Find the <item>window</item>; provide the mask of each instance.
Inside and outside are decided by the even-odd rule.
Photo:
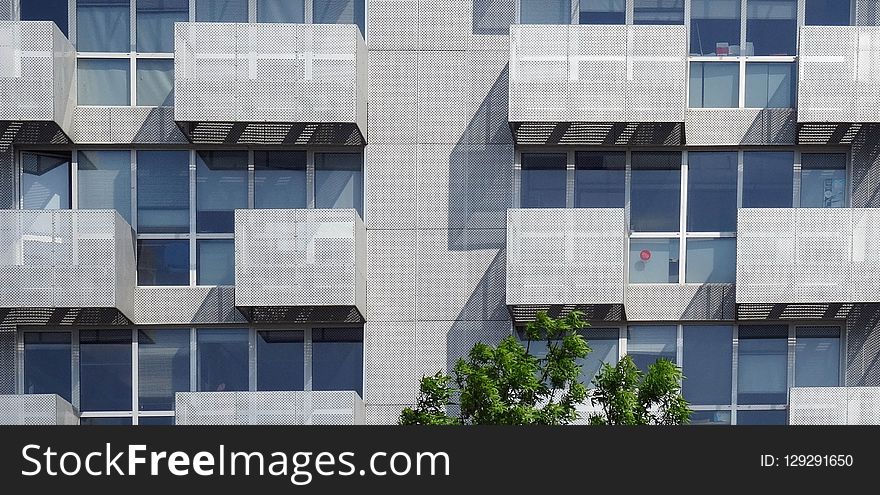
[[[249,387],[249,341],[247,329],[197,329],[197,382],[199,391],[247,391]]]
[[[103,150],[101,151],[79,151],[77,162],[78,208],[83,209],[115,209],[127,222],[131,223],[131,151]]]
[[[788,327],[783,325],[771,325],[767,326],[743,326],[739,330],[738,373],[737,388],[738,404],[786,404],[788,387],[787,357],[788,351]]]
[[[168,240],[138,239],[137,244],[137,285],[146,286],[189,285],[189,240]]]
[[[57,394],[69,402],[71,401],[71,371],[72,367],[71,336],[70,332],[27,332],[23,334],[24,354],[24,394]]]
[[[635,365],[644,372],[659,359],[663,358],[676,363],[677,325],[636,325],[628,327],[627,355],[631,357]]]
[[[304,390],[305,348],[303,330],[285,330],[283,331],[263,331],[257,332],[257,390],[264,391],[293,391]]]
[[[802,387],[840,386],[840,328],[835,326],[808,326],[796,328],[795,382],[795,386]]]
[[[576,165],[575,178],[575,208],[623,208],[625,204],[625,152],[577,152],[575,156]]]
[[[743,177],[742,208],[792,208],[794,154],[790,152],[780,152],[748,151],[743,153]]]
[[[679,239],[630,238],[629,268],[629,283],[679,283]]]
[[[190,391],[190,329],[181,330],[169,329],[138,330],[138,405],[140,411],[170,411],[175,409],[175,392]]]
[[[132,417],[115,417],[93,416],[91,417],[84,417],[80,418],[80,426],[121,426],[132,425]]]
[[[847,26],[851,24],[851,16],[852,4],[851,0],[806,0],[805,5],[805,25],[832,26]]]
[[[175,424],[175,416],[142,416],[138,418],[138,426],[171,426]]]
[[[747,0],[747,7],[746,46],[744,55],[751,56],[763,56],[796,55],[797,23],[797,0]]]
[[[137,203],[138,207],[137,224],[137,233],[189,233],[189,151],[137,151]]]
[[[363,220],[363,155],[359,153],[315,153],[315,208],[355,208]]]
[[[85,411],[130,411],[132,407],[132,330],[80,330],[80,410]]]
[[[634,8],[634,24],[684,24],[684,0],[633,0]]]
[[[632,152],[631,157],[631,196],[630,203],[631,229],[636,232],[679,232],[680,226],[681,152]]]
[[[94,105],[125,106],[130,105],[130,63],[128,59],[106,59],[78,58],[77,63],[77,77],[78,105]]]
[[[198,151],[197,155],[196,180],[196,231],[202,233],[232,233],[234,229],[234,209],[239,208],[248,208],[247,168],[248,156],[246,151]]]
[[[365,32],[365,0],[313,0],[313,22],[318,24],[322,23],[327,24],[356,24],[363,35]]]
[[[353,390],[363,397],[363,330],[359,328],[333,328],[319,329],[312,329],[312,390]]]
[[[682,371],[685,378],[682,385],[684,398],[690,403],[696,405],[731,405],[732,371],[732,359],[733,349],[732,345],[733,327],[728,325],[683,325]]]
[[[692,411],[688,425],[713,426],[731,425],[731,415],[730,411],[716,410],[718,411]]]
[[[235,281],[234,264],[234,239],[213,239],[211,240],[197,240],[197,285],[234,285]]]
[[[137,105],[146,106],[173,106],[174,72],[174,59],[138,59],[137,64]]]
[[[788,425],[788,414],[786,410],[742,410],[737,412],[737,425]]]
[[[687,228],[688,232],[732,232],[736,230],[738,152],[700,152],[690,151],[688,155],[688,197]]]
[[[264,23],[305,23],[305,0],[258,0],[257,9],[257,22]]]
[[[55,22],[61,32],[68,37],[68,0],[26,0],[20,2],[20,19],[24,21],[35,21],[46,20]]]
[[[255,208],[306,208],[306,151],[254,151],[254,196]]]
[[[248,0],[196,0],[195,7],[196,22],[248,22]]]
[[[22,209],[40,210],[45,209],[70,209],[70,153],[36,152],[22,152],[21,157],[21,205]]]
[[[801,157],[800,207],[817,208],[838,208],[846,206],[847,198],[847,157],[845,153],[803,153]]]
[[[137,51],[144,53],[169,53],[174,52],[174,22],[185,22],[189,20],[188,8],[189,0],[137,0],[136,5],[137,10],[136,15],[137,36],[136,43]]]
[[[587,328],[579,331],[586,341],[592,350],[583,361],[581,370],[580,381],[585,384],[588,388],[592,388],[592,381],[600,370],[602,365],[606,363],[613,366],[619,361],[619,345],[620,331],[616,328]]]
[[[739,107],[739,63],[720,62],[691,62],[690,67],[689,100],[689,106],[693,108],[734,108]]]
[[[686,246],[686,268],[685,283],[734,283],[736,279],[736,237],[724,237],[722,238],[688,238]]]
[[[129,0],[76,0],[76,17],[77,21],[76,38],[76,49],[80,52],[130,52],[130,4]]]
[[[520,0],[520,24],[571,24],[571,4],[570,0]]]
[[[579,24],[625,24],[625,8],[626,4],[625,0],[580,0],[579,5],[580,10],[579,19]]]
[[[723,56],[740,54],[741,24],[741,5],[740,0],[692,0],[691,7],[691,25],[690,54],[695,55],[712,55]]]
[[[522,208],[564,208],[566,204],[566,165],[567,159],[565,153],[522,153],[521,180],[521,195],[520,202]]]
[[[746,69],[745,106],[751,108],[791,108],[795,106],[796,92],[795,88],[796,76],[796,65],[792,63],[746,63]]]

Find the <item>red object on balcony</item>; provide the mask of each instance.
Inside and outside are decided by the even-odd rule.
[[[640,258],[641,260],[646,262],[650,260],[652,255],[650,250],[645,249],[640,252]]]

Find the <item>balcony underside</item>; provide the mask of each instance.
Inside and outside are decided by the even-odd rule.
[[[56,307],[46,308],[31,308],[17,307],[15,308],[0,308],[0,325],[10,324],[15,325],[40,326],[62,326],[69,325],[80,326],[103,325],[127,325],[133,322],[117,308],[60,308]]]
[[[737,303],[736,308],[736,320],[829,320],[849,318],[859,304],[851,303],[816,303],[812,304],[802,303]]]
[[[58,124],[52,121],[0,121],[0,145],[19,144],[30,144],[34,143],[43,144],[70,144],[71,141]]]
[[[285,307],[277,306],[237,307],[250,322],[259,323],[285,322],[290,323],[342,323],[361,324],[365,322],[364,315],[354,306],[341,306],[307,306]]]
[[[643,145],[664,146],[682,146],[684,134],[682,122],[509,122],[516,144],[524,145],[612,145],[635,146]]]
[[[179,121],[178,126],[190,141],[197,144],[255,144],[278,145],[332,145],[365,146],[366,140],[356,123],[284,123],[262,122],[183,122]]]

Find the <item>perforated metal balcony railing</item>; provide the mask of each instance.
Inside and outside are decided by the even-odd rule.
[[[880,302],[880,209],[767,208],[744,209],[738,211],[736,295],[737,304],[751,303],[762,304],[861,303]]]
[[[72,405],[58,395],[52,394],[26,394],[21,395],[0,395],[0,425],[79,425],[79,420]]]
[[[880,387],[794,387],[790,389],[789,404],[789,424],[794,425],[880,425]]]
[[[567,144],[681,144],[686,102],[687,62],[686,32],[684,26],[619,25],[512,25],[510,31],[509,120],[517,141],[522,144],[562,143]]]
[[[515,320],[532,318],[536,310],[555,306],[582,309],[595,319],[602,319],[605,314],[617,314],[607,319],[620,319],[624,302],[624,275],[626,239],[624,208],[601,208],[579,209],[552,208],[548,209],[508,209],[507,214],[506,301]]]
[[[135,266],[132,228],[115,210],[0,210],[0,308],[13,308],[115,309],[130,320],[133,315],[133,294],[135,282]]]
[[[0,127],[5,132],[9,129],[14,130],[18,141],[48,143],[67,142],[75,101],[75,51],[70,43],[52,21],[0,21]]]
[[[289,392],[178,392],[175,397],[176,425],[363,425],[365,421],[365,406],[360,396],[355,391],[293,391]]]
[[[175,119],[191,140],[198,142],[250,142],[296,144],[339,144],[362,145],[366,142],[367,58],[366,45],[357,25],[268,23],[262,24],[196,22],[175,24]]]
[[[340,321],[361,322],[366,312],[366,229],[357,211],[352,209],[243,209],[235,211],[235,304],[256,320]]]

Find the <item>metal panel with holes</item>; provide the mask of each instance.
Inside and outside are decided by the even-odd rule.
[[[72,405],[56,394],[34,394],[32,395],[0,395],[0,425],[79,425],[79,419]]]
[[[133,315],[133,294],[135,279],[135,267],[132,229],[115,210],[0,210],[0,277],[4,282],[0,287],[0,307],[13,308],[115,308],[130,319]]]
[[[175,397],[176,425],[365,425],[365,412],[364,403],[355,391],[288,391],[286,392],[178,392]]]
[[[789,404],[789,424],[794,425],[880,425],[880,387],[792,387],[790,391]]]
[[[706,320],[733,320],[735,316],[735,284],[627,284],[625,309],[627,319],[633,321],[683,321]]]
[[[235,306],[235,288],[231,286],[144,286],[135,288],[134,322],[138,324],[181,324],[202,323],[206,324],[227,323],[243,323],[248,321]]]
[[[71,139],[78,144],[181,144],[189,142],[174,120],[174,107],[114,106],[79,106],[75,108]]]
[[[761,109],[743,108],[702,108],[700,109],[688,109],[685,118],[685,140],[687,145],[794,145],[797,141],[797,110],[781,108]]]

